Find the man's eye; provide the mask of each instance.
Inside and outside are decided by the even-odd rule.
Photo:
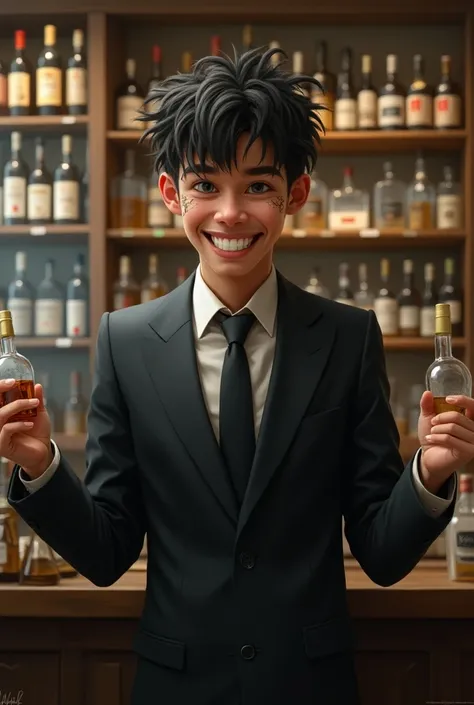
[[[262,182],[257,182],[250,185],[249,189],[253,189],[253,193],[257,194],[261,194],[265,193],[269,190],[271,190],[271,187],[270,187],[266,184]]]
[[[214,188],[215,188],[213,184],[207,181],[203,181],[196,183],[193,188],[199,192],[204,193],[212,193]]]

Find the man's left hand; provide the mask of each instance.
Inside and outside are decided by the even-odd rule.
[[[429,491],[435,495],[454,472],[460,470],[470,461],[474,458],[474,398],[461,395],[446,398],[446,402],[465,408],[465,415],[454,410],[435,414],[433,396],[431,392],[424,392],[420,404],[420,415],[418,425],[418,435],[422,451],[420,473],[422,482]]]

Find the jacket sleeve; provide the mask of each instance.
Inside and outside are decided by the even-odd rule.
[[[56,471],[45,485],[32,494],[28,493],[19,476],[20,467],[14,467],[9,486],[8,501],[21,517],[55,550],[84,576],[100,587],[111,585],[133,564],[140,554],[146,530],[145,513],[127,409],[115,371],[111,352],[109,326],[111,316],[105,312],[100,323],[96,353],[94,379],[88,421],[88,434],[86,446],[86,471],[83,483],[62,456]]]
[[[345,522],[345,534],[352,553],[368,576],[377,584],[389,586],[404,578],[416,565],[436,538],[440,535],[452,518],[455,501],[438,518],[429,515],[414,484],[412,459],[405,468],[399,452],[399,435],[389,403],[389,384],[386,372],[382,333],[372,310],[369,315],[357,390],[351,411],[351,433],[345,456],[343,499],[343,511]]]

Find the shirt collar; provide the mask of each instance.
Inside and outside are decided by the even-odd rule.
[[[272,264],[271,274],[254,294],[249,301],[237,314],[245,310],[251,311],[271,338],[274,334],[278,295],[277,277],[275,268]],[[209,288],[203,280],[199,266],[196,271],[193,293],[193,312],[197,335],[198,339],[203,336],[206,328],[217,312],[222,311],[230,313],[228,309]]]

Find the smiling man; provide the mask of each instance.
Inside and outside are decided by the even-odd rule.
[[[346,598],[342,538],[342,518],[350,548],[367,575],[382,586],[392,585],[409,573],[450,520],[454,509],[455,471],[474,456],[474,400],[462,398],[466,416],[451,411],[435,416],[431,394],[425,392],[421,406],[419,432],[421,447],[405,468],[398,452],[398,434],[390,408],[382,337],[374,314],[308,294],[285,279],[273,266],[273,252],[287,214],[297,212],[307,200],[310,173],[315,163],[319,123],[312,104],[296,85],[313,79],[288,75],[272,61],[273,52],[254,51],[237,58],[211,57],[198,61],[191,73],[167,78],[151,97],[159,104],[151,134],[161,194],[171,212],[183,215],[185,232],[199,255],[199,266],[187,281],[162,299],[103,316],[99,330],[95,378],[88,421],[87,472],[81,483],[52,439],[40,385],[35,386],[40,411],[31,428],[8,421],[30,402],[17,401],[0,409],[0,453],[15,462],[8,499],[21,516],[64,558],[98,586],[112,585],[137,559],[147,534],[148,568],[145,604],[134,646],[139,658],[131,704],[191,705],[356,705],[359,701],[353,660],[354,642]]]

